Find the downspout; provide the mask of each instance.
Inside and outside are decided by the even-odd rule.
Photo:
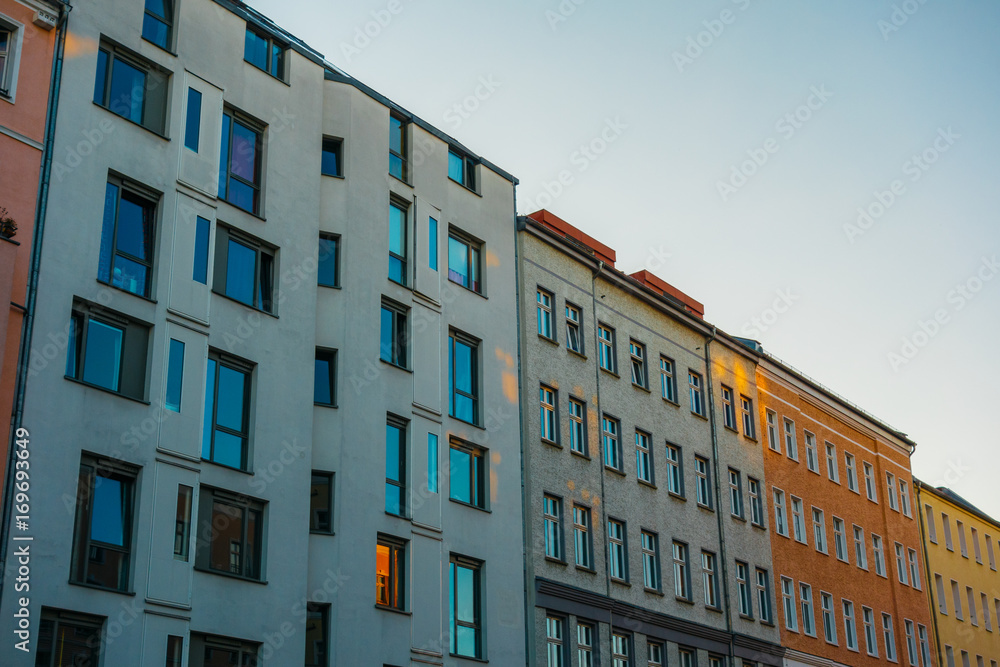
[[[720,561],[720,576],[722,584],[727,634],[729,638],[729,656],[735,665],[735,642],[731,612],[731,607],[728,572],[728,562],[724,529],[722,494],[720,482],[721,478],[719,459],[719,451],[714,403],[714,394],[712,376],[712,366],[710,348],[712,342],[716,340],[717,330],[713,324],[711,336],[705,342],[706,384],[713,459],[714,486],[716,501],[716,516],[719,535]]]
[[[520,428],[520,450],[522,529],[522,554],[524,590],[525,636],[526,665],[533,664],[534,624],[534,603],[533,568],[531,564],[533,549],[529,550],[527,545],[531,544],[528,512],[526,448],[525,444],[526,440],[523,401],[518,399],[518,412]],[[516,328],[517,338],[517,380],[519,397],[524,395],[522,372],[522,339],[521,286],[520,237],[522,224],[516,212],[516,188],[515,190],[515,225],[514,248],[515,284],[515,305],[517,316]]]
[[[603,449],[603,436],[601,400],[600,393],[601,368],[599,362],[595,364],[596,398],[598,423],[597,427],[599,464],[601,473],[600,477],[601,507],[602,528],[605,533],[605,546],[608,542],[606,506],[605,499],[605,453]],[[592,275],[592,313],[594,337],[593,342],[596,354],[598,320],[596,306],[597,301],[596,286],[596,278],[604,270],[605,262],[601,259]],[[603,553],[605,568],[606,597],[610,600],[611,592],[608,548],[604,546]],[[613,612],[609,610],[609,626],[613,631]]]
[[[937,617],[938,604],[935,600],[934,585],[930,582],[931,572],[929,565],[929,559],[926,546],[927,542],[925,519],[921,497],[922,483],[914,478],[914,486],[917,506],[914,511],[919,515],[921,538],[921,549],[923,553],[925,580],[930,602],[930,612],[934,635],[935,646],[939,665],[945,664],[942,652]],[[996,620],[1000,623],[1000,619]],[[917,641],[919,642],[919,635]]]
[[[54,139],[68,19],[72,7],[67,0],[62,0],[56,32],[55,45],[47,106],[47,112],[34,227],[27,285],[27,296],[21,334],[17,373],[15,383],[15,396],[9,436],[9,442],[0,527],[0,572],[6,571],[6,564],[13,490],[15,455],[15,435],[22,420],[36,300],[39,270],[52,164]],[[4,578],[0,576],[0,601],[2,597]]]

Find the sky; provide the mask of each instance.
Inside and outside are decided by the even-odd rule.
[[[463,145],[519,178],[518,213],[546,208],[616,250],[619,270],[648,269],[705,304],[707,319],[730,334],[758,339],[768,351],[916,440],[912,469],[924,482],[948,486],[994,517],[1000,518],[1000,456],[995,418],[1000,412],[1000,395],[990,377],[1000,366],[1000,224],[1000,122],[1000,3],[932,0],[845,0],[841,2],[521,0],[490,3],[447,0],[328,0],[322,2],[252,0],[250,4],[320,52],[336,66],[458,139]]]

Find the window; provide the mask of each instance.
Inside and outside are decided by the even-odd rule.
[[[409,177],[408,160],[407,122],[393,114],[390,118],[390,131],[389,174],[398,179],[408,183]]]
[[[844,623],[845,637],[845,645],[850,650],[858,650],[857,642],[856,625],[853,602],[846,600],[842,600],[842,607]]]
[[[282,80],[286,80],[285,55],[288,48],[270,36],[256,31],[248,23],[245,34],[245,48],[244,57],[245,61],[266,72],[272,76]]]
[[[680,667],[696,667],[696,654],[693,650],[681,648],[678,653],[680,661]]]
[[[307,603],[307,612],[305,636],[306,647],[304,666],[309,667],[326,667],[328,663],[329,643],[328,622],[330,604]]]
[[[805,529],[803,503],[801,499],[791,495],[792,526],[793,528],[793,535],[795,540],[803,543],[807,543],[807,539]]]
[[[899,582],[905,585],[909,585],[908,578],[908,569],[906,561],[905,552],[903,545],[899,543],[895,543],[895,551],[897,575]]]
[[[856,563],[859,568],[867,570],[867,556],[866,547],[864,539],[864,532],[862,528],[856,525],[853,526],[853,531],[855,546]]]
[[[854,492],[858,492],[858,482],[857,478],[855,458],[853,454],[846,452],[844,454],[847,483],[849,490]]]
[[[603,324],[598,325],[598,340],[599,364],[601,368],[615,374],[617,371],[615,347],[615,334],[614,330]]]
[[[883,634],[886,651],[886,658],[892,662],[896,662],[896,650],[893,625],[892,616],[886,613],[882,613],[882,618]]]
[[[438,271],[438,221],[432,217],[428,217],[428,264],[430,269],[434,271]]]
[[[192,280],[207,286],[207,278],[210,236],[210,221],[197,215],[196,220],[195,247],[194,252],[192,274]]]
[[[483,293],[481,258],[481,244],[466,237],[453,230],[449,235],[448,244],[448,276],[449,280],[477,293]],[[551,310],[550,312],[550,330],[551,334]]]
[[[243,470],[248,470],[249,418],[252,368],[249,364],[220,353],[210,352],[206,371],[205,416],[202,445],[202,458],[223,465]]]
[[[780,453],[781,451],[781,444],[777,434],[777,425],[776,427],[777,416],[775,412],[768,409],[766,412],[766,428],[769,448]]]
[[[705,408],[703,399],[702,376],[695,372],[689,370],[689,395],[691,410],[694,413],[705,417]]]
[[[833,596],[825,592],[821,592],[821,600],[824,628],[824,634],[826,641],[833,644],[837,644],[837,637],[833,606]]]
[[[646,349],[644,345],[634,340],[630,340],[630,352],[631,378],[633,384],[645,388],[648,386],[646,363]]]
[[[877,502],[877,494],[874,479],[874,470],[873,465],[867,462],[863,462],[863,466],[866,490],[867,498],[873,502]]]
[[[945,595],[945,590],[943,578],[940,574],[935,573],[934,575],[937,593],[938,608],[938,612],[943,615],[948,615],[947,602]]]
[[[822,553],[827,553],[824,512],[814,507],[812,509],[812,515],[814,538],[814,542],[816,550]]]
[[[618,633],[612,633],[612,644],[611,648],[612,656],[612,667],[631,667],[630,648],[629,636]]]
[[[389,236],[389,269],[388,276],[390,280],[404,286],[408,284],[407,260],[408,252],[407,235],[408,229],[408,212],[405,205],[392,201],[390,205]]]
[[[804,431],[807,468],[812,472],[819,473],[818,455],[815,436],[814,434],[808,431]]]
[[[217,228],[214,279],[214,291],[253,308],[274,314],[276,305],[274,272],[276,261],[276,253],[274,249],[258,240],[234,229],[218,224]]]
[[[6,97],[10,97],[10,90],[13,85],[14,75],[16,64],[14,49],[17,31],[4,24],[0,24],[0,95]]]
[[[450,566],[450,584],[451,654],[476,658],[483,658],[482,646],[483,620],[482,616],[483,604],[481,588],[481,576],[482,562],[458,556],[452,554]]]
[[[983,564],[980,545],[978,536],[978,532],[976,528],[970,527],[971,540],[973,544],[975,557],[977,564]],[[901,479],[900,484],[901,490],[904,483]]]
[[[738,596],[738,609],[740,615],[748,618],[752,618],[752,609],[751,596],[748,578],[748,564],[736,560],[736,576]]]
[[[547,667],[563,667],[565,659],[564,628],[566,622],[562,617],[546,616],[546,638],[547,660]]]
[[[798,623],[795,598],[794,583],[792,579],[782,576],[781,581],[782,605],[785,622],[785,627],[789,630],[798,632]]]
[[[721,390],[723,409],[723,419],[725,427],[732,430],[736,430],[736,422],[735,409],[732,389],[723,385]]]
[[[880,576],[886,576],[886,570],[884,558],[884,552],[882,539],[879,535],[872,534],[873,557],[875,573]]]
[[[573,511],[575,564],[580,567],[593,570],[593,550],[591,538],[591,518],[590,509],[574,504]]]
[[[450,499],[482,509],[486,508],[487,491],[486,486],[486,450],[458,440],[452,440],[450,446]]]
[[[202,98],[202,93],[194,88],[188,88],[185,127],[185,138],[184,143],[186,148],[196,153],[200,151],[200,133]],[[167,3],[170,0],[162,0]],[[159,0],[153,0],[154,3]]]
[[[314,404],[336,407],[336,350],[317,349],[315,357],[314,382]]]
[[[479,341],[453,330],[449,338],[450,416],[471,424],[478,424],[480,420],[479,399]]]
[[[336,235],[320,234],[319,238],[318,261],[318,285],[329,287],[340,287],[340,237]]]
[[[407,421],[389,414],[386,424],[385,447],[386,458],[385,469],[385,512],[396,516],[405,517],[407,510]]]
[[[962,602],[960,594],[959,583],[952,579],[951,582],[953,604],[955,617],[960,620],[964,620],[964,616],[962,608]]]
[[[768,623],[772,622],[769,576],[767,571],[759,568],[756,568],[756,586],[757,598],[761,622]]]
[[[153,269],[156,209],[159,195],[131,182],[112,176],[107,184],[101,240],[98,279],[102,282],[143,297],[150,297]]]
[[[985,593],[981,593],[980,598],[984,622],[984,626],[987,631],[992,631],[992,626],[991,611],[990,611],[987,597]],[[916,561],[915,559],[911,559],[911,563]]]
[[[730,468],[728,472],[729,477],[731,514],[736,517],[743,518],[744,512],[742,490],[742,482],[740,473],[734,469]]]
[[[263,580],[262,563],[263,521],[265,504],[248,496],[202,486],[199,502],[199,525],[201,532],[196,542],[196,564],[198,568],[259,581]]]
[[[687,600],[691,600],[690,587],[690,582],[688,566],[688,545],[674,540],[672,547],[674,585],[675,595],[680,598]]]
[[[760,527],[764,527],[764,513],[761,495],[761,486],[759,481],[751,477],[748,477],[748,490],[750,502],[750,519],[752,524]]]
[[[753,403],[750,398],[741,395],[740,397],[743,428],[744,436],[755,440],[756,436],[753,407]]]
[[[775,527],[778,534],[788,537],[788,530],[785,505],[784,492],[776,488],[773,488],[773,495],[775,519]]]
[[[798,455],[794,422],[786,418],[784,421],[784,432],[786,452],[789,458],[798,461]]]
[[[310,532],[328,534],[332,534],[333,500],[333,473],[313,471],[311,479],[310,500]]]
[[[648,667],[662,667],[663,661],[664,648],[662,644],[652,642],[648,642],[647,646],[648,652]]]
[[[676,379],[674,371],[674,360],[661,356],[660,359],[661,385],[661,394],[664,399],[674,403],[677,403],[677,396]]]
[[[622,467],[622,459],[619,434],[620,432],[620,425],[618,421],[605,415],[602,419],[604,454],[605,466],[621,471]]]
[[[190,534],[192,507],[193,488],[185,485],[178,485],[178,492],[175,517],[175,529],[173,554],[176,559],[187,562],[189,558],[190,548]]]
[[[556,392],[542,384],[539,391],[540,401],[540,420],[541,440],[554,444],[558,444],[558,423],[556,417]]]
[[[954,551],[951,527],[948,514],[941,513],[942,525],[945,535],[945,540],[946,548],[950,551]]]
[[[179,413],[181,409],[181,403],[183,379],[183,371],[185,343],[172,338],[169,341],[167,378],[164,405],[166,409]]]
[[[342,158],[343,140],[339,138],[324,137],[322,141],[321,174],[327,176],[342,177],[343,162]]]
[[[169,73],[124,49],[102,41],[99,48],[93,101],[114,113],[159,134],[164,133],[167,104],[167,93]]]
[[[543,498],[544,553],[547,558],[552,558],[560,561],[564,560],[563,537],[561,524],[562,510],[562,502],[559,498],[546,494]]]
[[[984,535],[987,551],[990,569],[996,572],[996,564],[993,540],[989,534]]]
[[[462,185],[471,190],[476,191],[476,163],[472,158],[453,149],[449,149],[448,162],[448,178]]]
[[[566,303],[565,307],[566,325],[567,349],[576,353],[583,354],[583,345],[580,330],[582,319],[581,309],[576,306]]]
[[[135,486],[139,468],[115,461],[85,456],[81,460],[77,493],[71,576],[72,582],[125,592],[130,588],[130,562]]]
[[[100,647],[105,644],[101,637],[104,618],[77,613],[59,611],[42,607],[34,665],[41,667],[59,667],[63,665],[100,665]]]
[[[979,627],[977,609],[975,602],[975,597],[973,589],[966,585],[966,597],[969,614],[970,623],[974,626]]]
[[[181,667],[183,658],[183,648],[184,640],[183,636],[169,635],[167,637],[166,658],[165,663],[166,667]]]
[[[376,605],[393,609],[401,610],[405,609],[405,556],[406,542],[395,537],[379,534],[377,541],[376,554]]]
[[[639,480],[651,484],[654,482],[653,475],[653,468],[651,460],[650,439],[649,434],[637,430],[635,434],[636,455],[637,469],[637,476]]]
[[[889,472],[886,472],[886,482],[889,506],[893,511],[898,511],[897,496],[895,486],[895,478],[893,474]]]
[[[695,465],[696,487],[697,503],[702,506],[707,508],[711,508],[711,495],[709,461],[701,456],[695,456]]]
[[[904,516],[911,517],[911,506],[909,492],[909,484],[904,480],[899,478],[898,483],[900,495],[900,500],[901,510]]]
[[[966,541],[966,535],[963,522],[956,520],[956,531],[958,534],[961,554],[963,558],[968,558],[968,551]]]
[[[706,551],[702,551],[701,559],[702,563],[702,581],[705,605],[712,608],[719,608],[719,601],[716,580],[716,558],[715,554]]]
[[[834,529],[835,543],[835,552],[838,559],[845,562],[849,562],[847,551],[847,547],[845,531],[845,524],[842,518],[834,516],[832,519]]]
[[[537,330],[538,335],[549,339],[554,340],[552,324],[552,317],[553,297],[551,293],[539,288],[536,292]]]
[[[643,569],[643,581],[645,588],[657,591],[661,590],[660,569],[658,546],[658,536],[654,533],[647,531],[641,531],[641,546]]]
[[[428,475],[427,488],[430,493],[438,493],[438,435],[434,433],[427,433],[427,463]]]
[[[828,479],[839,484],[839,472],[836,454],[836,449],[834,444],[827,442],[825,443]]]
[[[580,667],[594,667],[594,627],[585,623],[577,623],[577,665]]]
[[[682,468],[680,447],[667,443],[666,448],[667,480],[668,492],[680,496],[684,495]]]
[[[928,530],[928,536],[931,543],[936,544],[938,543],[935,523],[934,518],[934,512],[932,507],[928,504],[925,508],[926,521]]]
[[[587,448],[585,424],[584,418],[585,410],[584,403],[570,397],[569,402],[569,421],[570,443],[570,450],[587,456]]]
[[[922,625],[918,625],[918,633],[922,663],[926,667],[930,667],[931,664],[930,649],[926,626]]]
[[[409,339],[407,325],[408,308],[384,298],[381,305],[380,322],[380,359],[401,368],[406,368],[408,360],[408,345]]]
[[[814,614],[811,593],[811,586],[804,583],[799,583],[799,589],[800,605],[802,617],[802,622],[803,632],[809,636],[815,636]]]
[[[262,176],[261,162],[263,149],[263,126],[234,110],[226,108],[223,115],[222,136],[220,164],[219,197],[240,208],[255,215],[259,214]]]
[[[869,655],[876,657],[878,656],[878,649],[877,638],[874,623],[874,615],[873,610],[867,607],[862,607],[863,615],[863,623],[865,635],[866,646],[866,650]]]
[[[611,578],[621,581],[627,581],[627,557],[625,535],[625,523],[609,518],[608,525],[609,569]]]
[[[918,665],[918,656],[914,622],[908,619],[904,619],[904,628],[906,640],[908,664],[914,666]]]

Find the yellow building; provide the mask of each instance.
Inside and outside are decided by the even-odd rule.
[[[936,632],[940,667],[997,667],[1000,660],[1000,574],[997,569],[1000,558],[1000,522],[988,516],[946,487],[934,487],[915,480],[921,512],[921,525],[928,580],[927,588]]]

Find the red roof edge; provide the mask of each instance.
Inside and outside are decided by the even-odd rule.
[[[704,305],[647,270],[643,269],[629,275],[629,277],[646,286],[665,295],[673,298],[682,303],[685,309],[690,313],[695,315],[700,318],[704,319]]]
[[[594,253],[597,258],[614,268],[617,253],[611,248],[603,244],[545,209],[541,209],[527,216],[538,223],[556,233],[573,240],[582,245]]]

